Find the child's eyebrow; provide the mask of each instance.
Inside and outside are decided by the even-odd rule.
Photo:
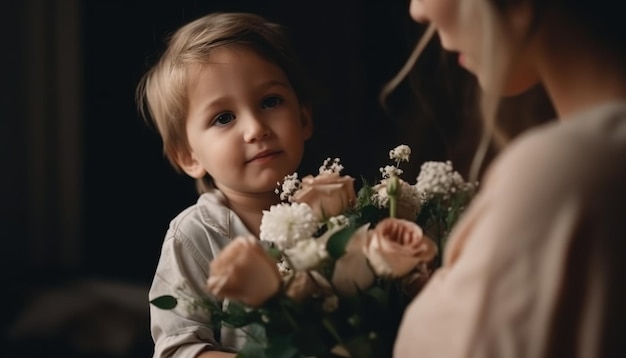
[[[283,81],[273,79],[271,80],[265,81],[259,84],[258,87],[262,89],[265,89],[270,88],[275,86],[279,86],[284,87],[288,89],[292,89],[291,88],[290,84]]]

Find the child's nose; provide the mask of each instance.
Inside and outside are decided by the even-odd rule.
[[[264,122],[263,117],[253,114],[249,114],[245,120],[244,137],[245,142],[254,142],[269,136],[270,132],[269,128]]]

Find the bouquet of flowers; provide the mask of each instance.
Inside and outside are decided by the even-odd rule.
[[[450,230],[473,196],[477,184],[465,182],[449,162],[425,162],[414,185],[401,179],[400,162],[409,161],[410,148],[402,144],[390,151],[390,158],[395,163],[380,169],[382,178],[373,186],[365,180],[357,195],[352,177],[341,175],[343,167],[338,159],[327,159],[315,177],[307,176],[300,180],[297,173],[287,176],[277,190],[283,202],[265,211],[262,219],[260,240],[254,237],[237,237],[211,262],[207,290],[211,294],[192,306],[209,310],[214,328],[226,325],[244,330],[249,338],[237,357],[390,357],[397,332],[404,310],[440,263],[439,255]],[[172,309],[178,304],[175,296],[162,296],[150,302],[163,309]]]

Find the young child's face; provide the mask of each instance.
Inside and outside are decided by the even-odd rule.
[[[198,178],[207,173],[212,177],[217,188],[225,192],[247,193],[251,194],[273,192],[277,183],[287,175],[295,172],[302,158],[305,140],[312,135],[312,126],[309,108],[301,105],[285,74],[281,69],[250,50],[239,48],[221,48],[212,53],[209,64],[198,65],[190,71],[191,84],[188,89],[189,102],[186,129],[192,157],[181,160],[181,166],[190,176]]]

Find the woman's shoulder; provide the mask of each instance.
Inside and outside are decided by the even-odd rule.
[[[529,184],[534,186],[541,185],[564,189],[572,189],[572,186],[590,185],[611,182],[618,178],[626,180],[622,163],[626,155],[626,102],[603,105],[587,110],[567,119],[548,123],[527,131],[516,139],[501,154],[492,167],[489,177],[504,186]]]
[[[584,110],[556,121],[553,121],[530,130],[523,134],[515,144],[519,147],[541,144],[544,149],[554,149],[563,148],[575,152],[584,152],[586,148],[581,145],[593,145],[592,149],[600,150],[623,149],[626,144],[626,102],[611,102]]]

